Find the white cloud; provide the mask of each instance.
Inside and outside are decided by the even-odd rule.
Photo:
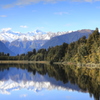
[[[71,96],[66,96],[67,100],[70,100],[71,98]]]
[[[100,1],[100,0],[17,0],[17,1],[11,4],[8,4],[3,6],[4,8],[8,8],[12,7],[17,6],[29,5],[33,3],[43,2],[46,3],[55,3],[61,1],[66,1],[70,2],[68,1],[75,2],[93,2]]]
[[[32,10],[32,12],[36,12],[36,10]]]
[[[82,0],[85,2],[93,2],[97,0],[95,0]]]
[[[4,31],[8,31],[12,29],[13,28],[3,28],[0,30]]]
[[[25,25],[22,25],[19,27],[24,28],[29,28]]]
[[[70,1],[77,2],[93,2],[97,0],[72,0]]]
[[[55,3],[59,1],[67,1],[65,0],[17,0],[17,1],[11,4],[8,4],[3,6],[4,8],[8,8],[12,7],[17,6],[29,5],[33,3],[37,3],[43,1],[41,2],[50,3]]]
[[[71,26],[73,24],[67,23],[69,24],[65,24],[65,26]]]
[[[100,6],[95,7],[98,9],[100,9]]]
[[[25,97],[23,98],[27,97],[27,94],[23,94],[21,95],[19,96],[21,97]]]
[[[67,12],[55,12],[54,14],[60,15],[67,14],[69,13]]]
[[[5,15],[0,15],[0,17],[8,17]]]
[[[40,29],[41,30],[45,28],[43,27],[36,27],[36,30]]]

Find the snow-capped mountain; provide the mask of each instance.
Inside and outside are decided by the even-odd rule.
[[[5,46],[5,44],[0,41],[0,52],[4,52],[6,55],[8,53],[12,56],[16,55],[10,50],[10,49]]]
[[[84,36],[88,37],[90,33],[91,34],[93,31],[94,30],[84,29],[82,30],[75,31],[61,32],[55,32],[57,33],[51,32],[44,32],[40,30],[36,30],[32,32],[23,33],[19,32],[14,32],[10,30],[2,30],[2,32],[0,32],[0,41],[1,41],[13,52],[17,55],[18,54],[27,53],[28,51],[32,51],[34,49],[39,50],[37,49],[43,48],[47,48],[51,46],[51,47],[54,46],[63,44],[64,42],[66,43],[70,43],[74,41],[76,41],[83,36]]]
[[[0,32],[0,39],[1,41],[5,41],[12,42],[16,40],[21,41],[25,41],[25,40],[29,41],[38,40],[48,40],[55,36],[61,35],[67,33],[65,32],[59,32],[55,33],[51,32],[46,32],[48,33],[38,30],[36,30],[32,32],[22,33],[18,32],[14,32],[10,30],[5,30],[7,31],[2,30],[4,31]]]
[[[40,30],[36,30],[32,32],[30,32],[24,33],[11,31],[10,29],[6,30],[5,29],[1,31],[0,34],[0,41],[1,41],[13,52],[17,55],[17,54],[28,53],[26,52],[30,51],[35,48],[35,49],[39,49],[40,48],[45,44],[47,40],[49,40],[53,37],[58,36],[64,34],[66,34],[66,32],[59,32],[55,33],[51,32],[47,32],[47,33]]]
[[[94,30],[84,29],[82,30],[74,31],[69,33],[58,36],[52,38],[45,43],[42,47],[43,48],[47,48],[52,47],[58,45],[62,45],[64,42],[70,44],[71,42],[75,42],[76,41],[80,38],[84,36],[86,36],[88,39],[88,37],[93,31]]]

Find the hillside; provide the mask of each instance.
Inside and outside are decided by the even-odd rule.
[[[49,48],[47,49],[49,50],[43,49],[41,49],[36,52],[38,53],[35,53],[31,52],[31,55],[29,56],[29,52],[26,56],[30,57],[31,58],[27,58],[31,60],[36,60],[37,62],[37,60],[41,61],[39,60],[55,61],[67,61],[67,62],[69,61],[79,63],[77,62],[86,63],[99,63],[100,61],[100,34],[97,28],[95,29],[97,30],[93,31],[92,35],[91,33],[87,39],[86,36],[81,37],[80,39],[75,42],[69,43],[71,44],[63,43],[62,45]],[[33,56],[32,54],[33,53]]]
[[[9,53],[11,55],[16,55],[6,47],[5,44],[0,41],[0,52],[4,52],[5,54]]]
[[[62,35],[54,37],[47,41],[41,48],[45,48],[48,49],[46,48],[52,47],[58,45],[62,45],[64,42],[69,44],[70,43],[76,41],[83,36],[84,36],[88,37],[90,33],[91,34],[93,31],[94,30],[84,29],[82,30],[80,30],[69,33]]]

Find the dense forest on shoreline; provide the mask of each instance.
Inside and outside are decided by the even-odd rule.
[[[85,63],[100,63],[100,34],[98,28],[96,28],[96,29],[92,34],[91,33],[87,39],[85,36],[84,36],[77,41],[75,42],[69,43],[71,44],[63,43],[62,45],[53,47],[49,47],[48,49],[41,49],[37,51],[34,48],[33,51],[29,51],[27,54],[23,54],[15,56],[9,56],[9,54],[0,53],[0,60],[25,60],[40,61],[44,61],[59,62],[68,61],[66,62]]]

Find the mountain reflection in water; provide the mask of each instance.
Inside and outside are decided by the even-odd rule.
[[[13,91],[18,90],[20,90],[24,88],[30,90],[32,90],[36,92],[42,91],[43,89],[52,90],[56,89],[59,90],[75,91],[79,91],[83,93],[85,93],[89,92],[90,96],[90,97],[94,97],[94,100],[100,100],[100,70],[95,68],[96,69],[82,68],[81,66],[81,68],[74,66],[70,66],[56,65],[52,66],[50,65],[36,64],[32,65],[34,64],[30,65],[0,65],[0,93],[5,94],[9,94]]]

